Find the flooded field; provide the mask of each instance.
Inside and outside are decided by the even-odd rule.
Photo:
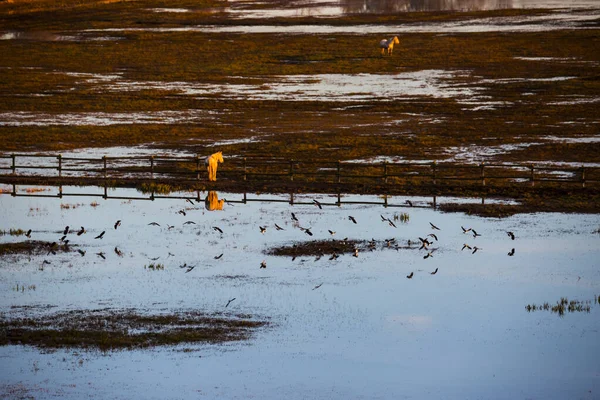
[[[16,344],[1,347],[1,396],[81,398],[90,396],[130,398],[143,393],[146,398],[245,398],[249,396],[299,398],[421,398],[424,393],[433,398],[595,398],[600,389],[597,333],[600,326],[599,217],[594,215],[528,214],[502,219],[473,217],[458,213],[444,213],[431,208],[431,198],[391,198],[388,207],[359,203],[382,202],[375,196],[342,196],[343,206],[316,205],[336,202],[324,195],[301,195],[291,207],[286,196],[262,195],[243,205],[239,193],[203,193],[206,203],[176,199],[149,201],[107,200],[91,197],[37,198],[0,196],[1,246],[28,241],[59,242],[68,224],[68,251],[3,254],[0,258],[0,300],[3,321],[24,318],[44,320],[60,313],[87,314],[128,312],[145,316],[195,312],[226,318],[243,318],[269,322],[241,341],[211,344],[181,343],[136,350],[99,350],[70,347],[44,350]],[[275,248],[299,248],[294,255],[271,256]],[[65,193],[90,193],[95,188],[65,188]],[[117,190],[111,196],[140,196],[133,190]],[[567,298],[562,314],[550,310]],[[343,252],[343,243],[351,243],[358,251]]]

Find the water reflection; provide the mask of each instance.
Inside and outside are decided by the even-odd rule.
[[[205,199],[205,206],[206,210],[210,211],[223,210],[224,202],[225,204],[225,199],[220,199],[219,201],[218,195],[216,191],[209,191],[208,194]]]
[[[470,11],[489,10],[513,8],[513,0],[340,0],[340,3],[345,13],[377,13],[400,12],[431,11]]]

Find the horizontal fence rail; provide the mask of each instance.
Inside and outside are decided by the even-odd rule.
[[[285,181],[310,183],[314,182],[337,183],[351,183],[399,185],[467,185],[484,187],[554,185],[566,185],[584,187],[600,183],[600,167],[573,167],[483,163],[477,164],[460,164],[448,162],[391,162],[307,161],[290,160],[274,157],[230,157],[218,166],[217,180],[240,181]],[[172,157],[159,155],[141,156],[66,157],[61,155],[15,154],[0,154],[0,177],[30,177],[114,179],[135,181],[153,179],[167,179],[175,181],[208,180],[204,156]]]

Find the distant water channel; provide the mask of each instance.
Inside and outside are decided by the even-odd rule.
[[[71,247],[86,251],[53,254],[4,256],[0,258],[0,308],[3,316],[27,316],[69,310],[130,309],[153,313],[180,310],[193,310],[226,315],[247,314],[269,319],[270,325],[246,342],[223,345],[179,346],[107,353],[77,349],[45,351],[23,346],[0,346],[0,397],[12,390],[37,398],[196,398],[400,398],[489,399],[542,398],[546,399],[595,398],[600,391],[599,341],[600,305],[593,302],[600,293],[600,216],[551,213],[528,214],[499,219],[440,212],[429,207],[430,198],[394,197],[390,202],[407,206],[393,209],[371,204],[347,204],[318,207],[314,202],[335,203],[335,196],[303,194],[293,206],[284,195],[256,195],[281,202],[233,202],[240,194],[202,192],[200,202],[177,199],[138,201],[82,196],[50,198],[0,196],[0,242],[58,241],[67,225],[76,230],[85,227],[85,235],[68,234]],[[348,238],[366,244],[356,256],[346,253],[333,260],[331,254],[279,257],[266,254],[275,247]],[[526,311],[527,304],[555,303],[562,298],[590,302],[590,311],[559,314],[548,311]],[[382,202],[378,196],[346,195],[344,202]],[[133,188],[110,191],[115,198],[140,196]],[[7,233],[11,229],[32,229],[31,239]],[[64,192],[85,193],[102,188],[64,188]],[[164,270],[147,270],[149,262],[164,263]],[[420,249],[420,236],[433,242],[427,249]],[[196,266],[190,273],[179,267],[184,264]],[[36,289],[13,290],[16,285]],[[104,231],[103,239],[93,239]]]

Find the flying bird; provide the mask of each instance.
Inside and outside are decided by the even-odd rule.
[[[193,205],[194,205],[194,203],[191,199],[187,198],[189,199],[186,199],[186,201]]]
[[[507,235],[512,239],[510,240],[515,240],[515,236],[513,232],[509,231],[508,230]]]
[[[160,224],[156,222],[152,222],[147,225],[160,226]]]
[[[229,300],[228,301],[225,307],[226,309],[229,305],[229,304],[235,300],[237,299],[235,298],[233,298]]]
[[[64,230],[63,234],[66,235],[69,233],[69,226],[66,226]]]
[[[59,239],[59,241],[63,242],[66,238],[68,236],[65,235],[63,236]]]
[[[182,269],[184,268],[188,268],[187,263],[185,263],[181,265],[178,267]]]
[[[481,234],[479,234],[473,229],[471,229],[473,233],[473,237],[475,238],[479,236],[481,236]]]
[[[85,234],[85,228],[82,226],[80,230],[77,232],[77,236],[81,236],[84,232]]]
[[[265,260],[263,260],[260,265],[260,269],[265,268],[266,268],[267,265]]]
[[[211,228],[216,231],[217,231],[222,234],[223,233],[222,229],[221,229],[218,227],[215,226]]]
[[[406,276],[408,279],[412,279],[412,278],[414,274],[414,272],[411,272],[410,274]]]
[[[440,230],[440,228],[433,224],[434,223],[429,222],[432,229],[436,230]]]
[[[292,220],[296,221],[297,223],[298,221],[298,220],[294,213],[292,212],[291,214]]]
[[[472,250],[472,247],[467,244],[464,244],[461,250],[461,251],[465,249],[466,248],[470,250]]]
[[[186,213],[184,209],[181,210],[180,211],[179,209],[178,214],[183,214],[181,215],[186,216]]]
[[[438,272],[438,268],[436,268],[435,271],[434,271],[429,274],[434,275]]]
[[[508,254],[508,256],[514,256],[515,252],[515,248],[512,248],[510,252],[506,254]]]
[[[352,216],[350,216],[347,218],[355,224],[357,224],[357,223],[354,217]]]
[[[214,259],[218,260],[219,259],[223,256],[224,253],[222,253],[219,255],[214,257]]]
[[[319,288],[324,284],[322,283],[320,284],[315,286],[312,290],[315,290]]]
[[[310,230],[309,228],[305,229],[304,232],[310,236],[313,236],[313,234]]]
[[[187,270],[186,269],[185,273],[189,273],[191,271],[196,267],[194,266],[189,266]]]
[[[431,251],[427,253],[423,258],[426,259],[433,256]]]
[[[119,247],[115,247],[114,250],[116,254],[120,257],[123,257],[123,255],[122,251],[117,248]]]
[[[461,228],[463,232],[463,233],[467,233],[471,231],[473,229],[469,228],[467,229],[462,226],[461,227]]]
[[[160,259],[160,255],[159,257],[150,258],[150,260],[155,261],[159,259]]]
[[[116,230],[121,224],[121,220],[117,220],[115,224],[114,225],[114,229]]]
[[[187,221],[182,225],[193,224],[197,224],[193,221]]]
[[[275,226],[276,230],[281,231],[281,230],[285,230],[285,229],[281,227],[277,224],[275,224]]]
[[[396,225],[391,221],[393,220],[387,219],[388,222],[390,226],[394,227],[395,229],[396,227]]]
[[[102,232],[102,233],[95,237],[95,239],[102,239],[105,233],[105,231]]]
[[[387,218],[380,214],[380,215],[382,222],[384,222],[388,220]]]
[[[85,256],[86,252],[86,251],[79,249],[77,250],[82,257]]]
[[[473,249],[472,254],[474,254],[479,250],[481,249],[476,246],[474,246]]]
[[[409,205],[411,207],[413,207],[413,203],[409,200],[406,200],[405,203]]]
[[[259,227],[261,234],[264,234],[265,233],[267,228],[265,227],[259,226]]]
[[[97,253],[95,254],[97,255],[103,259],[105,260],[106,259],[104,253],[102,252]]]
[[[30,228],[27,233],[24,235],[28,238],[32,237],[31,236],[32,231]]]
[[[174,226],[167,224],[167,226],[168,230],[172,229],[176,226]]]
[[[322,206],[320,202],[315,199],[313,199],[313,202],[316,203],[314,204],[320,208],[318,209],[322,209]]]
[[[335,235],[336,232],[331,230],[328,230],[328,232],[329,232],[331,236]]]
[[[426,236],[429,236],[433,238],[437,241],[438,241],[438,239],[436,235],[432,233],[431,233]]]

